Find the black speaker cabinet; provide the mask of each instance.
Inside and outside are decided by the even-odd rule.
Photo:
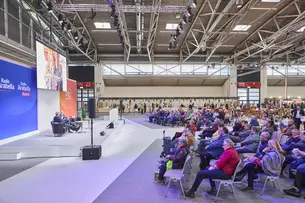
[[[109,129],[113,129],[114,127],[114,123],[113,122],[109,124],[108,127]]]
[[[89,113],[88,117],[91,118],[95,118],[96,116],[96,109],[95,98],[89,98],[88,101],[88,115]]]
[[[89,145],[88,146],[84,146],[82,149],[82,160],[96,160],[100,159],[102,153],[101,146],[102,145],[92,145],[94,146]]]

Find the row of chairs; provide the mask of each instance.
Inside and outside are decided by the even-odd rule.
[[[165,195],[166,198],[168,193],[169,187],[170,187],[172,182],[179,182],[184,198],[186,198],[184,193],[183,182],[188,182],[188,178],[191,174],[192,164],[195,154],[191,153],[187,156],[187,157],[183,167],[183,169],[175,169],[166,171],[165,175],[164,175],[167,179],[167,187]],[[227,186],[231,187],[235,201],[237,202],[236,196],[234,188],[234,184],[239,184],[242,182],[238,182],[234,181],[236,176],[237,171],[242,167],[242,161],[241,159],[237,166],[231,179],[227,180],[223,180],[217,179],[213,180],[220,183],[217,189],[217,192],[215,201],[216,201],[219,195],[220,190],[222,186],[227,187]],[[282,191],[279,180],[280,180],[280,174],[277,176],[272,176],[264,175],[266,176],[264,181],[263,188],[261,193],[261,197],[264,193],[266,188],[267,182],[272,182],[273,184],[274,189],[276,189],[276,187],[275,183],[277,183],[278,187],[279,190],[282,198],[284,197]],[[283,156],[281,166],[281,168],[285,160]],[[250,158],[250,153],[246,156]],[[211,160],[215,162],[216,160]]]

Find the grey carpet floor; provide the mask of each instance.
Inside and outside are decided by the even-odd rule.
[[[20,173],[31,168],[48,160],[50,159],[46,158],[36,158],[34,159],[25,159],[10,161],[0,161],[0,182],[4,180]]]
[[[184,200],[180,193],[180,189],[178,185],[174,185],[170,188],[167,199],[164,197],[166,186],[153,183],[153,175],[157,168],[157,160],[159,160],[159,155],[161,150],[162,140],[156,140],[153,144],[146,149],[110,186],[95,199],[94,203],[145,203],[168,203],[191,202],[214,202],[215,198],[206,194],[205,191],[207,191],[209,187],[208,181],[204,179],[196,194],[196,199],[188,199]],[[265,203],[269,202],[284,203],[299,203],[304,202],[304,199],[289,197],[281,198],[278,190],[271,189],[271,184],[268,185],[264,196],[259,196],[262,189],[262,183],[257,183],[255,186],[255,192],[242,193],[239,189],[245,187],[246,184],[236,185],[235,189],[238,202],[257,203]],[[234,202],[230,188],[226,187],[220,191],[220,197],[218,202]],[[199,162],[199,158],[195,158],[193,162],[192,174],[188,182],[184,184],[184,188],[189,188],[193,182],[199,169],[198,166]],[[292,184],[291,181],[285,180],[281,180],[281,188],[290,188]]]

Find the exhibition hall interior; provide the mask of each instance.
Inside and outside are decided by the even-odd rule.
[[[169,203],[198,202],[297,203],[305,202],[305,0],[0,0],[0,203]]]

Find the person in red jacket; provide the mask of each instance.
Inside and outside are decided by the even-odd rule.
[[[233,175],[236,168],[240,160],[238,154],[235,149],[233,141],[229,139],[225,139],[223,143],[224,152],[220,158],[216,163],[214,166],[210,166],[208,169],[198,172],[195,181],[192,186],[190,190],[185,192],[185,196],[192,198],[195,198],[195,193],[204,178],[209,178],[211,189],[206,193],[211,194],[215,194],[216,192],[216,187],[215,183],[212,179],[219,179],[226,180],[230,179]]]

